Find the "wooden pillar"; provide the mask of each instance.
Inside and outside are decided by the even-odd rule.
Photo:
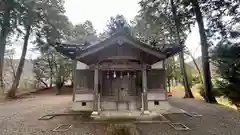
[[[165,91],[165,99],[167,100],[168,99],[168,95],[167,84],[166,86],[167,82],[166,72],[165,65],[165,60],[163,61],[163,65],[164,75],[163,73],[164,78],[164,82],[163,86]]]
[[[94,73],[94,99],[93,110],[94,112],[98,112],[98,85],[99,81],[98,83],[99,79],[99,72],[98,68],[95,68]]]
[[[145,67],[142,72],[142,81],[143,95],[143,109],[144,113],[147,113],[148,112],[148,108],[147,93],[147,72]]]
[[[76,71],[77,69],[77,60],[73,60],[73,68],[72,72],[73,70],[72,74],[73,88],[73,96],[72,100],[75,101],[76,90],[77,82],[76,83],[77,79]]]

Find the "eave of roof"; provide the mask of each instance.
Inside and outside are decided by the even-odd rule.
[[[96,52],[108,46],[116,43],[118,39],[119,40],[123,40],[123,42],[127,43],[136,47],[143,50],[144,51],[158,57],[158,58],[165,59],[174,55],[179,52],[183,50],[184,46],[180,45],[169,45],[163,46],[166,48],[157,48],[142,42],[136,39],[130,35],[125,33],[117,33],[113,35],[104,40],[97,43],[86,46],[86,45],[81,44],[75,45],[77,44],[58,43],[54,46],[56,50],[63,54],[64,55],[71,58],[71,59],[75,59],[75,58],[79,59],[88,55]]]
[[[122,33],[118,33],[116,34],[115,34],[109,38],[99,43],[88,47],[82,50],[78,57],[76,58],[80,58],[79,59],[91,54],[99,51],[103,49],[108,46],[116,44],[119,41],[123,42],[123,44],[126,43],[140,49],[157,57],[160,58],[164,59],[167,56],[160,51],[152,47],[149,46],[151,45],[148,45],[133,38],[132,36],[123,34]]]

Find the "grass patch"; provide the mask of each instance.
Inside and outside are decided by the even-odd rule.
[[[217,97],[216,99],[218,103],[219,104],[230,107],[231,108],[236,109],[237,111],[237,107],[236,106],[231,104],[231,102],[227,99],[229,98],[221,97]]]
[[[173,96],[178,97],[183,97],[185,93],[184,88],[182,85],[177,85],[179,86],[172,87],[171,89]],[[191,89],[192,92],[194,97],[196,98],[194,99],[198,99],[203,100],[203,99],[200,94],[199,92],[201,91],[198,89],[197,90],[197,86],[193,86]]]

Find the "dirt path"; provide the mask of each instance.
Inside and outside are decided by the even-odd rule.
[[[40,121],[37,119],[45,114],[52,113],[57,113],[64,112],[68,108],[71,103],[71,95],[65,95],[57,96],[53,94],[42,94],[40,95],[34,95],[24,99],[2,103],[0,103],[0,131],[1,135],[69,135],[102,135],[105,125],[101,124],[83,124],[79,123],[79,120],[72,117],[63,116],[54,118],[52,120],[44,121]],[[172,128],[167,124],[136,124],[142,135],[240,135],[240,126],[238,113],[231,109],[222,106],[216,105],[207,104],[201,101],[196,100],[184,99],[186,100],[174,98],[169,101],[174,106],[183,109],[190,112],[192,111],[197,112],[204,116],[200,118],[193,118],[185,115],[177,114],[172,114],[167,116],[174,122],[179,122],[184,124],[190,128],[190,131],[177,131]],[[59,133],[51,131],[60,124],[73,124],[73,128],[66,132],[59,132]]]

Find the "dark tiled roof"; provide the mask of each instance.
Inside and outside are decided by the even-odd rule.
[[[107,41],[118,36],[124,36],[140,45],[159,52],[160,53],[162,53],[166,55],[166,57],[170,57],[181,51],[184,47],[180,45],[172,44],[167,45],[163,45],[160,47],[155,47],[141,41],[128,34],[121,32],[119,32],[107,37],[106,37],[102,40],[101,40],[95,36],[84,36],[80,37],[70,40],[60,43],[56,43],[56,45],[54,46],[58,52],[62,53],[64,55],[73,59],[74,58],[80,53],[84,51],[85,52],[97,46],[102,44]]]

